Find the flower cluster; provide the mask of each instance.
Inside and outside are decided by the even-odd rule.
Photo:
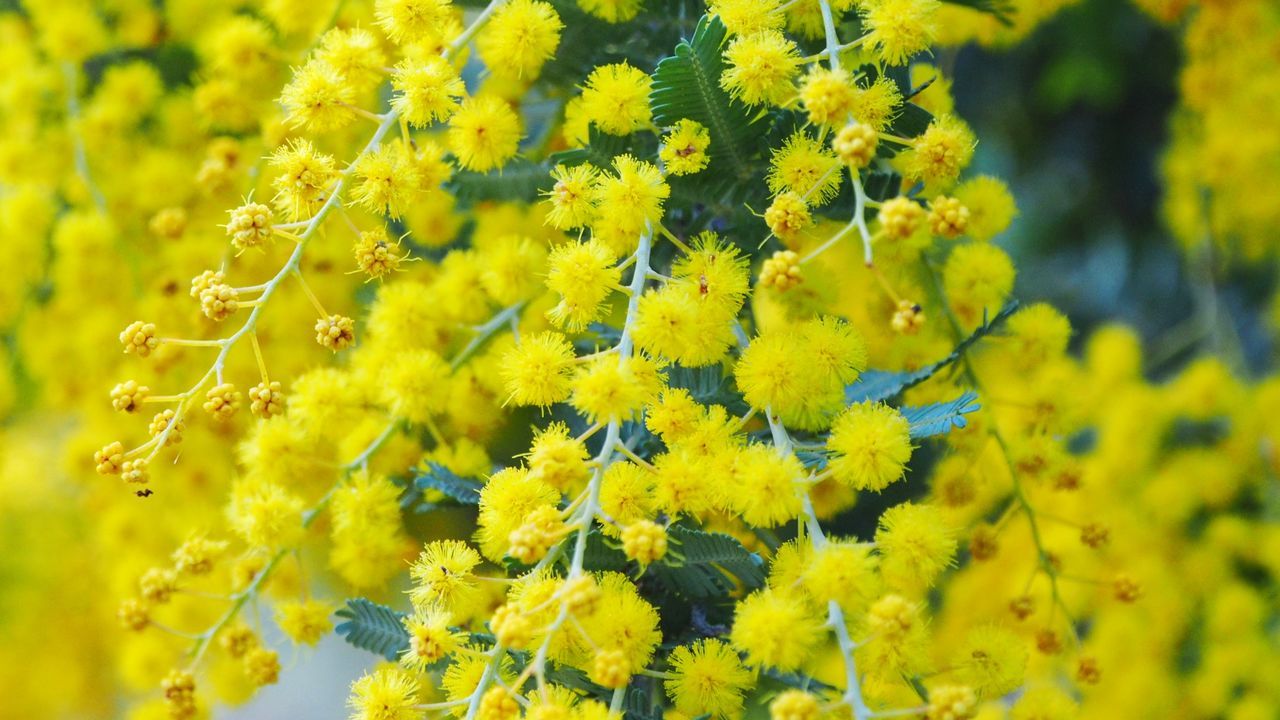
[[[346,679],[352,720],[694,718],[876,718],[1274,717],[1280,708],[1273,667],[1280,531],[1271,519],[1280,464],[1280,382],[1244,379],[1210,356],[1157,383],[1145,377],[1140,339],[1119,324],[1078,335],[1059,309],[1015,299],[1016,265],[998,240],[1019,214],[1006,183],[971,169],[979,138],[954,109],[950,80],[929,54],[938,45],[1013,43],[1066,3],[1014,1],[1012,26],[982,9],[928,0],[713,0],[690,14],[638,0],[387,0],[146,3],[58,0],[0,12],[0,56],[13,71],[0,82],[0,222],[11,281],[0,290],[8,373],[0,383],[5,469],[0,510],[20,547],[51,536],[76,549],[32,563],[6,552],[0,569],[36,588],[0,626],[22,652],[0,658],[4,705],[27,717],[111,715],[129,698],[131,718],[197,718],[298,673],[298,650],[335,633],[370,654],[368,671]],[[1211,163],[1221,189],[1275,168],[1211,144],[1199,126],[1230,122],[1216,87],[1236,104],[1269,88],[1263,49],[1214,39],[1220,29],[1277,37],[1264,2],[1204,2],[1186,32],[1192,60],[1184,103],[1200,120],[1176,136],[1168,165],[1172,197]],[[1216,198],[1209,220],[1263,250],[1268,207],[1244,214],[1243,195]],[[1171,18],[1188,3],[1144,1]]]

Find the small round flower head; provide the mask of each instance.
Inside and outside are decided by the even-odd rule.
[[[878,216],[882,230],[890,240],[901,241],[908,239],[921,227],[925,217],[925,211],[919,204],[904,196],[898,196],[885,201],[880,209]]]
[[[126,413],[134,413],[138,411],[150,392],[149,387],[140,385],[135,380],[128,380],[114,386],[111,392],[112,405],[115,410]]]
[[[499,168],[516,154],[522,133],[520,118],[507,102],[493,95],[484,95],[465,100],[451,118],[447,137],[450,148],[463,168],[482,172]]]
[[[186,230],[188,222],[188,213],[183,207],[169,207],[159,211],[149,220],[148,229],[157,237],[169,240],[176,240],[182,237]]]
[[[782,241],[788,243],[795,241],[800,233],[813,224],[813,219],[808,205],[800,195],[791,191],[780,193],[765,212],[764,219],[771,232]]]
[[[878,144],[878,134],[872,126],[864,123],[853,122],[844,125],[832,139],[832,148],[840,159],[848,165],[856,169],[864,168],[868,166],[875,155]]]
[[[421,668],[436,663],[457,650],[460,645],[460,636],[450,628],[451,614],[443,610],[432,608],[422,611],[416,612],[403,620],[403,624],[409,636],[409,646],[401,657],[401,664],[412,669]]]
[[[821,613],[816,612],[796,595],[773,589],[765,589],[753,593],[738,603],[730,636],[731,642],[737,650],[746,653],[748,662],[754,666],[775,668],[784,672],[798,669],[814,655],[824,635]]]
[[[408,253],[399,254],[399,241],[391,241],[382,227],[373,230],[361,232],[353,247],[353,253],[358,271],[362,272],[370,279],[381,279],[385,276],[398,270],[402,262],[408,258]]]
[[[970,162],[977,142],[972,132],[963,121],[952,115],[946,115],[934,119],[924,133],[914,139],[910,148],[903,156],[905,174],[910,178],[924,181],[927,187],[940,187],[950,185]]]
[[[622,360],[613,355],[603,355],[585,365],[572,381],[571,405],[593,422],[619,421],[631,418],[653,397],[661,390],[662,377],[654,363],[643,356],[636,355]]]
[[[249,681],[256,686],[262,686],[277,683],[281,667],[277,652],[259,646],[248,651],[242,659],[242,666]]]
[[[678,121],[666,135],[660,152],[660,156],[668,173],[675,175],[685,175],[699,172],[707,166],[709,158],[706,152],[710,142],[710,135],[708,129],[696,121],[686,118]]]
[[[618,649],[602,649],[597,651],[592,661],[589,677],[593,682],[607,689],[625,688],[630,680],[633,669],[626,653]]]
[[[358,89],[366,89],[383,80],[382,69],[386,64],[386,59],[378,38],[371,32],[360,27],[348,28],[335,27],[324,33],[320,40],[320,46],[315,52],[315,58],[331,67],[338,75]]]
[[[122,442],[115,441],[94,452],[94,462],[98,473],[104,475],[119,474],[125,461],[125,452]]]
[[[120,465],[120,472],[121,478],[124,482],[134,484],[146,484],[149,480],[148,461],[146,457],[141,457],[129,460],[124,460]]]
[[[573,347],[562,334],[553,331],[522,336],[519,342],[503,356],[500,371],[508,396],[508,401],[517,405],[534,405],[546,407],[566,399],[571,391],[570,376],[574,361]]]
[[[866,41],[887,65],[904,65],[914,55],[927,49],[933,44],[936,32],[935,15],[940,6],[937,0],[880,0],[863,5],[863,27],[867,32]]]
[[[1015,278],[1015,269],[1009,256],[997,246],[987,243],[969,243],[956,246],[947,258],[943,271],[943,283],[948,301],[963,326],[974,327],[982,321],[984,312],[994,313],[1009,295],[1012,290]]]
[[[499,8],[476,41],[478,51],[487,68],[498,78],[513,78],[531,81],[537,78],[544,63],[554,56],[564,26],[553,6],[540,0],[512,0]]]
[[[204,410],[218,420],[226,420],[233,416],[240,406],[242,401],[241,393],[230,383],[223,383],[210,389],[206,395],[206,401],[202,406]]]
[[[185,423],[176,417],[176,411],[170,408],[157,412],[151,421],[148,429],[151,437],[155,438],[168,431],[168,435],[164,442],[165,446],[176,445],[182,442],[185,429]]]
[[[928,709],[925,716],[926,720],[967,720],[974,717],[978,708],[978,701],[975,693],[970,687],[962,685],[944,685],[930,689]]]
[[[384,668],[365,675],[352,683],[348,705],[352,710],[351,720],[418,720],[422,713],[415,706],[418,702],[419,687],[417,682],[409,674],[394,668]]]
[[[652,120],[649,99],[651,79],[645,72],[624,62],[605,65],[595,68],[588,77],[582,95],[583,109],[589,119],[603,132],[614,135],[625,135],[649,126]]]
[[[190,672],[181,670],[172,670],[161,682],[162,693],[170,717],[177,720],[193,717],[197,711],[195,692],[196,685],[194,676]]]
[[[553,169],[551,174],[556,183],[551,190],[547,192],[547,202],[550,206],[546,216],[546,222],[557,229],[568,230],[579,228],[590,224],[595,216],[596,183],[600,172],[594,165],[585,162],[574,166],[558,165]]]
[[[1028,652],[1024,641],[1015,633],[997,625],[978,625],[968,632],[953,665],[957,670],[957,677],[982,697],[997,698],[1017,688],[1023,681],[1028,660]]]
[[[1090,656],[1083,656],[1079,658],[1075,675],[1077,682],[1087,685],[1095,685],[1101,680],[1101,670],[1097,658]]]
[[[339,315],[331,315],[318,319],[315,324],[316,342],[322,346],[334,352],[351,347],[355,343],[354,328],[354,322],[351,318]]]
[[[1063,690],[1053,686],[1038,686],[1024,692],[1013,705],[1009,715],[1010,720],[1074,720],[1080,716],[1079,707],[1075,700]]]
[[[332,630],[332,624],[329,619],[332,609],[328,604],[314,600],[280,602],[276,605],[275,612],[276,623],[290,640],[298,644],[315,645]]]
[[[190,291],[190,297],[198,300],[202,292],[208,288],[217,285],[223,284],[225,281],[224,273],[218,271],[204,270],[200,275],[196,276],[191,280]]]
[[[334,158],[330,155],[318,153],[310,142],[304,139],[296,139],[276,149],[269,158],[269,164],[279,173],[273,182],[276,193],[274,200],[277,208],[295,221],[310,217],[326,199],[338,175]],[[262,221],[269,225],[271,219],[268,214]],[[255,216],[254,221],[256,228],[259,221]]]
[[[658,224],[664,215],[664,204],[670,193],[670,188],[656,165],[627,155],[614,157],[613,174],[604,173],[596,188],[596,205],[600,208],[607,208],[609,212],[600,214],[593,225],[593,233],[619,257],[633,251],[639,235],[645,231],[646,224]]]
[[[779,32],[770,30],[734,38],[724,53],[724,59],[727,66],[720,79],[721,87],[737,99],[749,105],[776,105],[784,103],[795,94],[794,82],[802,62],[796,45]]]
[[[189,538],[173,552],[172,557],[175,569],[181,574],[194,576],[207,575],[214,569],[216,560],[227,550],[228,542],[212,540],[203,535],[194,535]]]
[[[610,23],[622,23],[630,20],[636,16],[644,0],[577,0],[577,5],[584,11],[593,16]]]
[[[855,87],[851,107],[851,115],[859,122],[867,125],[878,132],[884,132],[896,115],[898,107],[904,102],[896,82],[885,76],[881,76],[865,87]]]
[[[508,603],[499,607],[494,611],[490,622],[490,626],[498,642],[507,647],[518,650],[527,648],[531,642],[534,629],[533,623],[517,605]]]
[[[897,410],[881,403],[859,403],[851,406],[836,419],[826,446],[831,453],[830,467],[835,478],[860,490],[872,490],[878,492],[903,477],[905,467],[912,451],[909,434],[909,424]]]
[[[238,300],[239,294],[235,288],[225,283],[216,283],[204,288],[199,295],[202,313],[208,318],[216,322],[221,322],[236,312],[239,308]]]
[[[398,45],[436,40],[442,32],[452,27],[454,23],[453,10],[450,0],[376,0],[375,7],[376,21],[390,40]]]
[[[709,638],[676,647],[668,657],[669,677],[664,683],[665,692],[677,711],[689,717],[708,715],[714,718],[732,718],[740,716],[744,703],[744,693],[754,685],[754,673],[744,667],[735,650],[721,639]]]
[[[517,720],[520,715],[521,706],[512,692],[505,687],[495,686],[489,689],[481,696],[479,706],[476,715],[477,720]]]
[[[396,219],[409,207],[420,188],[418,167],[410,151],[406,150],[403,144],[398,142],[385,145],[372,152],[362,154],[353,165],[354,182],[350,196],[356,203],[372,212]]]
[[[563,595],[564,601],[570,612],[578,615],[585,616],[593,614],[598,607],[602,594],[599,586],[593,577],[589,575],[583,575],[574,579],[566,581],[563,587]]]
[[[812,124],[832,126],[845,123],[851,119],[855,93],[854,85],[847,71],[840,69],[830,69],[822,67],[816,67],[808,73],[801,86],[800,98]]]
[[[781,0],[711,0],[708,4],[708,11],[720,18],[730,35],[749,35],[765,30],[780,30],[785,21]]]
[[[138,632],[146,628],[150,623],[150,617],[148,604],[136,598],[128,598],[122,602],[117,611],[117,618],[122,628],[132,632]]]
[[[723,500],[732,511],[750,525],[757,527],[776,527],[796,518],[803,512],[803,505],[795,483],[805,474],[803,467],[794,455],[779,455],[770,446],[755,444],[741,450],[735,458],[733,468],[734,488]]]
[[[481,594],[473,574],[474,569],[481,561],[480,555],[464,542],[453,540],[429,542],[410,569],[410,576],[415,584],[409,595],[415,607],[423,610],[431,608],[450,609],[454,608],[463,609],[472,603],[480,601]]]
[[[428,126],[435,122],[447,120],[458,107],[458,100],[466,96],[466,89],[456,69],[441,57],[432,56],[420,59],[406,60],[395,67],[392,73],[392,88],[396,92],[391,101],[392,109],[400,114],[410,124],[416,126]]]
[[[624,552],[628,558],[637,561],[641,566],[645,566],[663,558],[667,554],[668,544],[666,529],[662,526],[648,520],[640,520],[623,528],[621,536]]]
[[[1131,576],[1127,574],[1121,573],[1114,578],[1112,584],[1112,593],[1115,598],[1121,602],[1128,604],[1132,604],[1142,597],[1142,586]]]
[[[781,293],[803,282],[803,277],[798,254],[790,249],[776,252],[762,264],[759,279],[759,285],[768,288],[774,288]]]
[[[1101,523],[1094,522],[1087,524],[1081,528],[1080,541],[1085,545],[1091,548],[1097,549],[1105,546],[1109,542],[1110,532],[1108,527]]]
[[[800,195],[812,206],[823,206],[838,194],[844,176],[837,157],[824,147],[823,143],[800,130],[788,137],[782,147],[772,153],[767,181],[770,192],[776,194],[787,191]]]
[[[881,516],[875,539],[882,556],[882,575],[895,587],[915,587],[932,585],[937,576],[953,562],[956,549],[956,541],[941,510],[933,505],[907,502],[890,508]]]
[[[543,430],[536,432],[526,460],[532,476],[562,491],[568,491],[572,488],[580,488],[590,475],[587,450],[582,441],[574,438],[564,423],[553,423]]]
[[[523,523],[509,533],[509,546],[506,554],[527,565],[531,565],[545,557],[550,548],[561,540],[568,531],[559,510],[550,504],[536,508],[525,517]]]
[[[816,720],[822,716],[819,700],[816,696],[806,691],[795,689],[790,689],[781,693],[770,703],[769,710],[771,720]]]
[[[903,299],[898,302],[891,320],[891,327],[895,332],[906,335],[913,335],[917,334],[926,321],[926,316],[921,305],[910,300]]]
[[[124,347],[124,351],[127,355],[131,353],[143,357],[149,356],[153,350],[159,346],[160,342],[156,334],[156,324],[139,321],[135,321],[125,328],[120,334],[119,338]]]
[[[621,271],[617,268],[610,250],[595,240],[582,243],[565,243],[554,249],[549,258],[549,270],[546,281],[549,288],[560,295],[560,302],[548,312],[548,317],[557,325],[571,331],[579,331],[602,315],[604,301],[620,281]]]
[[[314,132],[324,132],[339,129],[350,123],[356,116],[352,109],[356,101],[356,88],[328,63],[320,60],[312,59],[296,71],[292,80],[283,90],[279,100],[285,108],[289,124]]]
[[[970,212],[958,199],[939,195],[930,205],[928,218],[931,231],[934,235],[950,239],[954,239],[964,234],[968,226]]]
[[[954,192],[955,197],[969,212],[966,232],[971,238],[981,241],[988,241],[1006,230],[1018,213],[1014,199],[1005,183],[997,178],[983,175],[969,179],[957,186]]]
[[[284,410],[284,398],[280,381],[263,381],[249,390],[248,395],[250,402],[250,412],[254,415],[263,419],[268,419],[273,416],[282,414]]]

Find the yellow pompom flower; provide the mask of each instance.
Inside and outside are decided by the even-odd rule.
[[[988,241],[1006,230],[1018,213],[1014,199],[1007,186],[1002,180],[990,176],[982,175],[965,181],[955,188],[954,197],[970,211],[966,231],[969,237],[981,241]]]
[[[832,539],[812,549],[800,579],[801,586],[805,593],[822,606],[831,601],[836,601],[846,613],[857,615],[865,611],[876,597],[880,585],[877,569],[876,557],[872,555],[869,545],[846,540]]]
[[[320,46],[315,52],[315,59],[328,65],[345,81],[360,89],[371,88],[383,79],[382,69],[386,64],[386,59],[379,40],[373,33],[361,28],[345,28],[337,27],[326,32],[320,39]]]
[[[795,689],[789,689],[777,695],[769,706],[770,720],[816,720],[822,716],[822,711],[818,697],[806,691]]]
[[[710,142],[710,135],[708,129],[696,121],[687,118],[680,120],[670,129],[665,138],[660,151],[660,157],[668,173],[675,175],[685,175],[699,172],[707,166],[709,158],[706,152]]]
[[[743,665],[736,651],[725,641],[708,637],[692,644],[677,646],[667,658],[670,678],[664,681],[664,689],[677,711],[691,717],[706,715],[725,719],[739,717],[744,705],[744,695],[754,682],[754,674]]]
[[[735,98],[749,105],[776,105],[786,102],[795,92],[794,81],[801,64],[801,59],[796,45],[779,32],[771,30],[733,38],[724,54],[724,59],[727,66],[720,79],[721,86]]]
[[[487,68],[498,78],[514,78],[531,81],[537,78],[544,63],[554,55],[564,26],[553,6],[540,0],[512,0],[498,9],[476,42],[479,53]]]
[[[569,402],[592,423],[628,420],[662,389],[663,378],[653,362],[641,356],[634,356],[620,360],[614,355],[604,355],[589,362],[572,381],[572,396]]]
[[[847,70],[816,67],[808,73],[801,86],[800,98],[811,122],[816,125],[826,125],[831,126],[842,125],[851,119],[866,121],[861,118],[851,118],[856,90]]]
[[[907,502],[890,508],[881,516],[875,536],[876,544],[882,558],[882,574],[886,581],[896,588],[913,588],[932,585],[937,576],[953,562],[957,544],[943,511],[933,505]]]
[[[395,416],[416,424],[427,424],[433,416],[443,411],[448,400],[446,389],[450,373],[449,365],[436,353],[430,350],[421,349],[404,351],[392,357],[382,371],[380,392],[383,399]]]
[[[587,13],[610,23],[622,23],[630,20],[636,16],[644,0],[577,0],[578,6]]]
[[[760,667],[769,667],[784,671],[796,670],[813,657],[824,634],[822,614],[801,600],[799,596],[774,589],[764,589],[751,594],[738,603],[730,636],[733,647],[746,654],[749,664]]]
[[[601,317],[605,300],[620,282],[621,274],[614,261],[613,253],[598,241],[589,241],[582,243],[565,243],[552,250],[548,261],[549,269],[546,280],[547,287],[560,295],[560,302],[548,312],[548,316],[556,325],[575,332],[583,329],[590,323]]]
[[[570,375],[574,360],[573,346],[558,332],[544,332],[521,337],[520,342],[507,352],[502,359],[500,372],[508,395],[506,401],[521,405],[534,405],[546,407],[566,399],[571,391]]]
[[[418,168],[409,151],[400,143],[393,143],[363,155],[355,162],[352,170],[355,177],[351,193],[352,200],[370,211],[395,219],[399,218],[409,206],[420,187]]]
[[[776,195],[783,192],[792,192],[804,198],[807,204],[815,207],[824,205],[838,194],[844,177],[840,160],[837,156],[825,148],[821,142],[802,131],[798,131],[787,138],[781,148],[772,152],[767,180],[770,192]]]
[[[781,0],[709,0],[708,5],[708,12],[720,18],[730,35],[749,35],[765,30],[780,30],[785,22],[785,16]]]
[[[540,480],[532,477],[525,468],[506,468],[492,475],[481,491],[479,504],[480,512],[477,522],[476,539],[485,557],[499,563],[509,550],[512,532],[522,527],[531,513],[540,508],[554,506],[560,499],[560,494],[555,488]]]
[[[410,43],[433,43],[442,32],[451,28],[453,24],[453,10],[450,0],[376,0],[374,11],[377,23],[391,40],[398,45],[404,45]]]
[[[807,202],[797,192],[787,191],[778,195],[766,210],[764,218],[773,235],[785,243],[791,244],[801,232],[813,224],[813,219]]]
[[[826,448],[831,454],[829,466],[835,479],[859,490],[881,491],[890,484],[902,478],[912,452],[909,424],[897,410],[881,403],[856,403],[839,415],[833,424]]]
[[[472,572],[481,562],[480,555],[466,543],[456,540],[439,540],[428,543],[410,569],[410,576],[414,583],[410,593],[410,598],[415,608],[422,612],[428,612],[432,610],[448,611],[454,608],[465,609],[480,601],[482,592]]]
[[[326,603],[314,600],[305,600],[279,603],[274,610],[277,624],[292,641],[299,644],[315,645],[333,629],[329,617],[333,609]]]
[[[304,139],[298,139],[278,148],[269,158],[269,164],[279,172],[273,183],[276,193],[274,200],[277,209],[293,220],[305,219],[311,216],[328,197],[330,191],[337,178],[336,162],[331,155],[318,153],[310,142]]]
[[[1013,632],[1000,626],[987,624],[978,626],[969,631],[958,653],[955,663],[958,677],[981,696],[991,698],[999,697],[1017,688],[1023,682],[1029,655],[1025,641]]]
[[[507,102],[496,96],[483,95],[465,100],[452,116],[447,136],[450,148],[463,168],[482,172],[499,168],[517,154],[519,140],[523,133],[520,117]]]
[[[943,270],[943,282],[948,302],[963,326],[970,328],[975,327],[982,321],[984,313],[990,315],[997,311],[1012,291],[1015,277],[1015,270],[1011,260],[1002,249],[987,243],[971,243],[956,247],[948,257]]]
[[[458,100],[466,96],[465,87],[456,70],[447,61],[437,56],[431,56],[421,60],[407,60],[396,66],[392,73],[392,88],[396,93],[391,100],[391,108],[397,112],[411,125],[426,126],[438,121],[446,120],[458,109]]]
[[[651,79],[646,73],[624,62],[597,67],[587,78],[582,95],[583,109],[587,116],[601,131],[614,135],[625,135],[649,126],[652,120],[649,99]]]
[[[857,87],[854,91],[851,104],[851,114],[857,122],[866,124],[878,132],[883,132],[889,127],[903,101],[902,96],[896,83],[887,77],[881,76],[865,87]]]
[[[451,614],[446,611],[434,608],[418,611],[403,620],[403,624],[409,636],[409,646],[400,657],[401,665],[411,670],[420,670],[441,660],[454,652],[460,647],[463,636],[450,628]]]
[[[867,32],[866,41],[887,65],[903,65],[914,55],[927,49],[933,44],[936,32],[935,17],[941,4],[935,0],[877,0],[863,5],[863,25]]]
[[[231,527],[251,548],[280,548],[293,546],[302,536],[302,500],[275,484],[246,478],[237,482],[233,487],[227,510],[227,516]]]
[[[757,527],[777,527],[798,517],[804,511],[797,482],[805,476],[805,469],[793,454],[779,455],[772,446],[756,444],[742,449],[736,454],[732,482],[725,488],[723,501],[735,514],[751,525]]]
[[[633,250],[641,233],[645,231],[647,225],[659,223],[663,217],[665,201],[670,194],[670,188],[664,180],[661,172],[654,164],[626,155],[614,157],[613,174],[604,174],[596,187],[596,206],[609,209],[597,217],[592,227],[595,236],[620,257]]]
[[[351,720],[417,720],[422,713],[414,707],[418,703],[419,685],[408,673],[394,668],[377,670],[363,676],[352,683],[348,705],[352,710]]]
[[[573,437],[565,423],[553,423],[544,429],[536,432],[526,459],[529,467],[531,476],[548,484],[563,492],[580,488],[586,481],[590,473],[587,463],[588,453],[583,442]]]
[[[972,132],[963,121],[952,115],[937,117],[921,135],[914,139],[909,149],[903,156],[904,173],[910,178],[920,180],[930,187],[944,187],[954,182],[960,173],[970,163],[977,141]]]
[[[585,162],[574,166],[558,165],[553,169],[551,175],[555,182],[551,190],[546,193],[547,202],[550,206],[546,216],[546,223],[560,230],[571,230],[589,225],[595,217],[596,184],[600,171],[593,165]]]
[[[343,127],[351,122],[356,116],[350,107],[356,103],[355,88],[331,66],[324,61],[312,60],[296,71],[292,80],[282,91],[280,102],[285,107],[290,123],[314,132],[325,132]]]

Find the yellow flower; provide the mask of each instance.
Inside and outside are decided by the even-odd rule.
[[[465,100],[451,118],[448,133],[449,146],[463,168],[482,172],[498,168],[515,156],[522,133],[520,116],[503,100],[491,94]]]
[[[651,113],[649,103],[651,78],[642,71],[624,62],[600,66],[593,70],[586,82],[582,96],[583,110],[587,116],[601,131],[615,135],[625,135],[651,125]]]
[[[754,674],[744,667],[733,649],[722,640],[712,638],[700,640],[691,645],[681,645],[674,649],[668,658],[670,679],[665,681],[664,690],[678,711],[688,716],[709,715],[718,718],[736,718],[743,709],[745,691],[750,689],[754,681]]]

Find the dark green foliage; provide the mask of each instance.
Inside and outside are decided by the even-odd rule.
[[[758,120],[746,105],[733,99],[720,86],[720,77],[723,71],[722,48],[728,32],[719,18],[703,15],[691,39],[677,44],[674,55],[661,60],[655,69],[650,99],[655,124],[663,128],[686,118],[695,120],[708,128],[711,140],[708,151],[711,161],[707,172],[730,173],[742,179],[751,177],[751,160],[757,153],[766,125]]]
[[[474,505],[479,504],[481,483],[475,479],[462,478],[438,463],[428,462],[424,468],[419,468],[415,473],[412,479],[412,487],[420,492],[429,489],[439,491],[460,504]]]
[[[747,550],[737,539],[722,533],[708,532],[676,524],[667,531],[670,547],[668,555],[661,561],[649,567],[646,571],[656,580],[677,593],[689,598],[708,598],[725,596],[735,589],[734,577],[747,590],[762,586],[765,578],[762,558]]]
[[[336,625],[335,631],[353,646],[382,656],[393,662],[409,645],[409,636],[402,624],[403,614],[363,598],[348,599],[346,606],[338,610],[335,614],[346,621]]]
[[[460,202],[471,203],[486,201],[512,201],[533,202],[543,193],[551,189],[553,182],[549,174],[551,165],[545,162],[535,162],[521,158],[513,160],[500,170],[483,173],[463,170],[457,171],[446,184],[447,189],[455,195]]]

